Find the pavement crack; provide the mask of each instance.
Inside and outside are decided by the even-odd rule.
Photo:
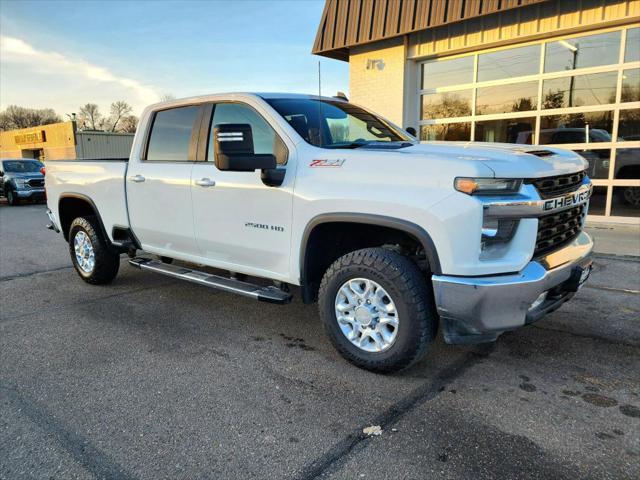
[[[58,307],[46,307],[46,311],[49,313],[64,310],[70,307],[94,303],[127,295],[143,292],[152,289],[158,289],[171,285],[169,281],[164,283],[160,283],[156,285],[134,289],[102,296],[87,300],[80,301],[62,305]],[[27,317],[39,314],[42,314],[43,309],[39,309],[34,311],[29,312],[18,315],[9,316],[4,318],[0,317],[0,325],[6,323]]]
[[[597,259],[603,259],[624,262],[629,262],[640,263],[640,257],[633,255],[620,255],[604,253],[594,253],[592,256]]]
[[[572,336],[580,338],[598,341],[609,344],[615,346],[621,346],[635,348],[639,348],[640,344],[636,344],[627,342],[616,341],[602,336],[581,334],[567,330],[543,327],[539,325],[532,324],[531,327],[542,330],[566,334]]]
[[[640,290],[628,289],[609,287],[598,285],[587,284],[583,286],[586,288],[598,290],[608,291],[622,293],[637,295],[640,295]]]
[[[13,275],[9,275],[0,277],[0,282],[5,282],[17,279],[28,277],[60,271],[69,269],[73,269],[73,266],[66,265],[68,266],[59,267],[31,272],[21,273]]]
[[[393,404],[378,416],[368,422],[369,425],[380,425],[384,431],[396,424],[401,418],[423,404],[435,398],[453,381],[464,373],[482,358],[486,358],[495,348],[495,343],[478,346],[476,350],[469,352],[459,359],[438,372],[433,380],[418,387],[412,393]],[[303,467],[300,474],[296,478],[300,480],[310,480],[319,478],[337,467],[361,444],[364,449],[368,443],[362,443],[369,438],[359,429],[350,433],[332,447],[324,454]]]
[[[19,392],[15,387],[0,383],[0,398],[4,397],[8,403],[12,405],[23,415],[44,431],[47,436],[51,436],[77,463],[97,478],[104,478],[122,480],[136,479],[135,477],[126,471],[124,467],[98,448],[86,437],[81,434],[75,429],[64,424],[52,414],[34,400]]]

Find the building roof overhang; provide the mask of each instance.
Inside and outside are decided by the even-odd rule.
[[[348,62],[350,49],[356,46],[405,35],[414,32],[516,8],[543,2],[550,0],[326,0],[313,48],[311,53]]]

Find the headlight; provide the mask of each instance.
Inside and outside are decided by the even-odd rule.
[[[459,191],[471,195],[509,194],[515,193],[519,190],[522,180],[518,179],[504,179],[482,178],[471,178],[457,177],[454,182],[454,188]]]
[[[26,184],[26,181],[23,179],[15,179],[15,183],[17,187],[22,188],[24,188]]]

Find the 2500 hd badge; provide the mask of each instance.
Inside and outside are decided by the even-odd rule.
[[[251,222],[245,222],[245,227],[260,229],[277,231],[280,232],[284,232],[284,228],[280,226],[263,224]]]

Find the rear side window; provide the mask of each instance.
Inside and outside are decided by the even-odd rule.
[[[200,107],[196,106],[189,106],[159,111],[155,115],[149,139],[146,160],[153,161],[190,161],[189,154],[189,150],[193,128],[198,115]]]

